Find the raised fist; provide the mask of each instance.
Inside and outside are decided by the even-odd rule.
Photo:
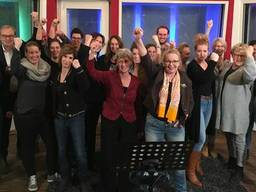
[[[138,40],[142,38],[143,37],[143,33],[144,33],[142,28],[139,27],[135,28],[135,29],[133,33],[135,40]]]
[[[56,26],[61,22],[56,18],[54,20],[53,18],[52,24]]]
[[[79,63],[78,59],[74,59],[72,65],[75,69],[79,68],[80,67],[80,63]]]
[[[152,38],[156,45],[159,46],[160,46],[160,43],[157,35],[155,34],[151,36],[153,37]]]
[[[86,34],[84,38],[84,44],[87,46],[89,46],[93,38],[91,34]]]
[[[19,50],[22,44],[22,40],[18,37],[15,37],[14,40],[14,45],[17,50]]]
[[[216,62],[218,61],[219,57],[219,55],[217,53],[213,52],[210,57],[210,59]]]
[[[32,20],[32,22],[38,21],[38,12],[31,12],[31,15],[30,13]]]
[[[213,20],[211,19],[212,20],[208,20],[207,23],[207,28],[210,29],[213,27]]]
[[[246,50],[246,56],[249,57],[253,57],[253,53],[254,51],[253,45],[252,47],[251,45],[247,47]]]
[[[47,23],[47,19],[46,18],[42,18],[41,20],[41,24],[42,26],[46,24]]]

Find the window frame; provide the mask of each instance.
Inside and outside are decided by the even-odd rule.
[[[119,36],[122,37],[122,4],[125,3],[155,3],[162,4],[160,3],[179,4],[222,4],[224,7],[223,12],[224,10],[223,17],[223,27],[221,37],[226,37],[226,32],[228,15],[229,1],[227,0],[217,1],[219,0],[214,0],[202,1],[204,2],[197,0],[188,1],[180,0],[173,1],[163,0],[120,0],[119,3]]]
[[[75,1],[65,1],[63,0],[59,2],[57,10],[58,15],[60,19],[60,21],[62,21],[60,26],[62,31],[68,36],[71,34],[67,34],[68,27],[67,20],[67,9],[102,9],[101,22],[100,24],[101,28],[100,34],[101,33],[106,37],[110,36],[109,35],[109,2],[107,1],[90,1],[86,2],[77,0]]]
[[[244,24],[245,26],[245,5],[248,4],[255,4],[256,2],[256,0],[235,0],[234,3],[234,12],[233,21],[232,38],[231,42],[232,46],[236,44],[237,43],[245,42],[246,40],[244,35],[245,31]],[[234,35],[235,34],[237,35]]]

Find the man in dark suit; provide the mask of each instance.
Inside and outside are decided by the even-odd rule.
[[[1,114],[0,120],[2,120],[0,123],[0,161],[0,168],[2,171],[6,170],[7,164],[7,160],[9,140],[9,133],[12,119],[14,102],[15,100],[15,89],[17,89],[17,82],[11,73],[10,69],[11,63],[16,62],[20,62],[20,56],[19,52],[15,47],[15,30],[12,26],[8,25],[3,25],[0,29],[0,71],[1,75],[0,92],[0,107],[2,112]]]

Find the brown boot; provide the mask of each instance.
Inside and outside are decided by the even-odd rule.
[[[202,184],[199,180],[196,175],[196,169],[197,165],[200,160],[201,156],[201,152],[192,151],[192,153],[190,155],[188,164],[186,172],[188,180],[192,183],[190,184],[192,184],[197,187],[202,188]]]

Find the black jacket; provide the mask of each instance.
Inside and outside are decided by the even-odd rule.
[[[2,106],[4,111],[13,111],[15,99],[16,97],[16,93],[11,92],[10,89],[10,80],[13,74],[12,74],[11,70],[7,66],[4,53],[2,46],[2,44],[0,44],[0,71],[1,75],[0,92],[0,103]],[[11,65],[16,65],[20,64],[20,61],[21,59],[19,51],[14,48],[13,50],[13,54],[11,60]]]
[[[63,114],[65,114],[65,116],[70,117],[80,112],[85,110],[85,102],[84,98],[89,87],[89,82],[88,77],[85,71],[81,66],[77,69],[71,68],[70,72],[67,76],[63,84],[59,82],[59,78],[61,71],[57,72],[58,73],[53,74],[53,78],[51,82],[52,92],[53,111],[53,115],[56,115],[58,111],[59,112]]]

